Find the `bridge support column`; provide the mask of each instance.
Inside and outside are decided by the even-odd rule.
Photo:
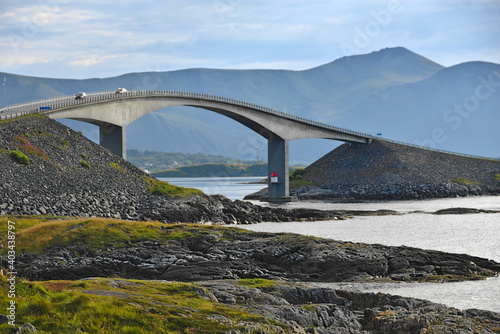
[[[126,127],[122,127],[107,123],[99,125],[100,133],[100,145],[108,149],[113,153],[120,156],[124,159],[126,159]]]
[[[288,202],[294,200],[295,198],[289,196],[289,142],[279,137],[274,137],[268,140],[268,175],[269,179],[268,188],[268,198],[263,198],[262,201],[277,202]],[[279,176],[277,182],[271,182],[277,180],[271,180],[271,175],[275,173]]]

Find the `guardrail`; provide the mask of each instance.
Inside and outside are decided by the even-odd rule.
[[[81,99],[76,99],[74,94],[55,98],[32,101],[27,103],[8,106],[0,109],[0,120],[15,118],[35,113],[45,114],[70,108],[82,105],[89,105],[118,100],[138,98],[166,97],[177,98],[191,98],[216,102],[221,102],[253,109],[314,126],[367,139],[378,140],[407,146],[422,149],[448,154],[465,157],[500,161],[500,159],[491,158],[448,151],[402,142],[383,138],[364,133],[351,130],[308,119],[252,103],[240,100],[208,94],[177,91],[153,90],[136,90],[119,93],[112,91],[105,91],[88,93],[86,97]]]

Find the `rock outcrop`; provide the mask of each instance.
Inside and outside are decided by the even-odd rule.
[[[75,235],[73,241],[66,241],[67,245],[54,244],[40,253],[25,253],[18,256],[17,267],[20,274],[32,280],[77,279],[88,277],[116,277],[142,279],[189,281],[246,278],[286,279],[305,281],[340,282],[382,279],[397,281],[443,281],[467,279],[477,279],[496,275],[500,270],[500,263],[472,256],[406,247],[394,247],[344,242],[291,234],[258,233],[245,230],[211,226],[204,228],[193,226],[164,227],[160,225],[148,227],[159,231],[161,238],[154,240],[138,240],[130,244],[114,243],[104,239],[98,248]],[[88,235],[93,228],[85,224],[80,224],[52,236],[54,241],[70,237],[69,232],[79,228],[80,235]],[[117,223],[109,223],[106,232],[113,236],[113,229],[121,229]],[[102,222],[102,226],[106,227],[106,222]]]
[[[294,333],[313,333],[317,334],[340,333],[416,333],[494,333],[500,323],[500,314],[492,312],[476,310],[463,311],[422,300],[382,294],[350,292],[320,288],[313,288],[300,285],[278,283],[267,287],[248,287],[229,281],[212,281],[197,283],[209,291],[209,295],[202,293],[203,298],[210,298],[226,304],[237,305],[250,312],[290,326]],[[262,329],[261,333],[287,333],[287,331],[279,331],[275,328]],[[233,334],[243,333],[234,331]]]

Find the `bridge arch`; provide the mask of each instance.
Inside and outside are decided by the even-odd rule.
[[[242,101],[206,94],[166,91],[131,91],[122,93],[109,92],[89,93],[84,99],[76,99],[72,96],[32,102],[27,104],[4,108],[4,112],[8,110],[14,112],[20,108],[32,110],[34,108],[51,118],[56,119],[64,118],[82,121],[98,125],[100,130],[100,144],[126,159],[126,126],[149,113],[157,110],[174,106],[188,106],[206,109],[228,117],[255,131],[268,140],[268,176],[274,173],[279,175],[278,182],[269,183],[269,193],[272,198],[288,198],[289,193],[288,174],[288,144],[290,140],[310,138],[318,138],[338,140],[346,142],[369,143],[373,136],[317,122]]]

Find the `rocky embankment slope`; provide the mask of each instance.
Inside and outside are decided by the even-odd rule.
[[[295,195],[304,198],[390,199],[406,199],[433,198],[500,194],[500,161],[478,159],[458,156],[411,147],[383,141],[373,141],[370,145],[344,144],[307,167],[302,175],[304,179],[316,183],[320,188],[304,188],[295,190]]]
[[[42,116],[32,116],[14,120],[0,122],[0,215],[38,215],[88,217],[107,217],[134,220],[158,220],[164,222],[204,222],[227,223],[251,223],[263,221],[288,221],[300,219],[332,219],[346,214],[313,210],[288,210],[264,208],[240,201],[233,202],[222,196],[210,196],[198,195],[185,198],[181,197],[152,195],[148,190],[148,175],[126,161],[63,125],[55,121]]]

